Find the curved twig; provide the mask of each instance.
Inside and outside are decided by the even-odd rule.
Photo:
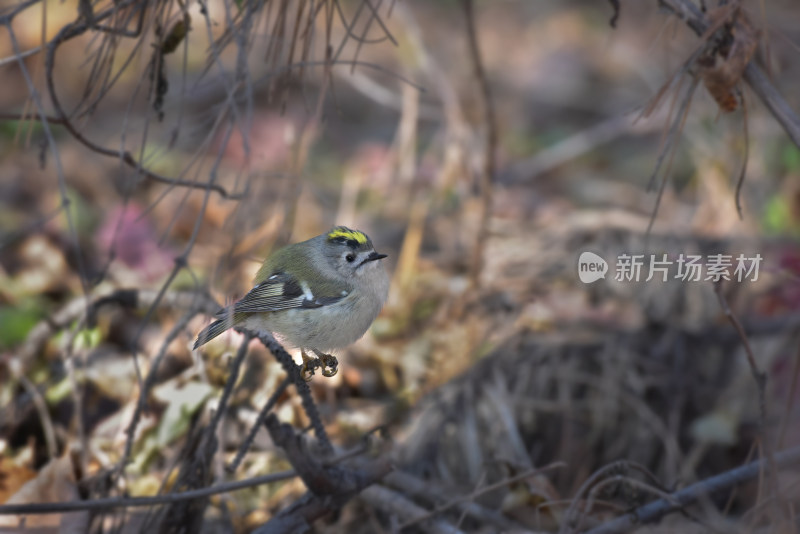
[[[164,177],[145,168],[134,158],[130,152],[106,148],[99,145],[90,140],[75,128],[62,106],[55,87],[54,76],[55,57],[58,47],[65,41],[81,35],[92,28],[84,23],[73,23],[64,26],[58,34],[48,43],[45,62],[46,81],[52,104],[61,123],[76,140],[92,151],[105,156],[116,157],[146,178],[161,183],[172,186],[214,191],[224,198],[234,200],[242,198],[242,194],[231,194],[222,186],[210,182],[197,182],[174,178]],[[95,22],[111,15],[112,11],[108,10],[95,16]]]
[[[744,72],[744,78],[751,88],[759,97],[795,144],[800,148],[800,118],[769,80],[762,70],[754,61],[750,61]],[[698,7],[688,0],[659,0],[659,4],[669,9],[685,22],[696,34],[701,35],[706,31],[708,24],[703,14]]]
[[[585,534],[615,534],[628,532],[641,524],[655,522],[670,513],[677,511],[690,504],[706,496],[722,490],[727,489],[750,480],[757,476],[766,465],[766,460],[762,459],[722,473],[691,485],[670,495],[668,499],[660,499],[638,508],[632,512],[619,517],[590,530]],[[800,446],[775,454],[775,464],[780,467],[787,467],[800,464]]]
[[[483,265],[484,251],[489,234],[488,227],[492,209],[493,189],[496,168],[495,154],[498,142],[498,131],[494,104],[488,79],[480,51],[475,20],[473,0],[463,0],[463,7],[466,19],[468,46],[474,75],[479,85],[482,103],[483,119],[486,130],[486,136],[483,146],[483,164],[480,174],[481,208],[481,216],[471,266],[471,287],[478,287]]]
[[[291,356],[285,349],[270,333],[262,331],[254,332],[242,327],[235,327],[235,330],[245,335],[256,338],[274,355],[294,384],[301,399],[304,410],[310,421],[319,442],[325,453],[333,452],[333,447],[322,422],[321,417],[314,402],[309,385],[302,377],[300,370],[300,366],[295,363]]]

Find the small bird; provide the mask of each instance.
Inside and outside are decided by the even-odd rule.
[[[240,300],[216,313],[216,320],[200,332],[194,344],[195,350],[231,327],[239,326],[256,331],[269,331],[288,343],[301,349],[303,362],[302,375],[309,380],[316,367],[321,367],[323,376],[336,375],[338,362],[328,352],[334,349],[344,348],[362,337],[380,311],[388,294],[389,278],[381,262],[387,255],[376,252],[370,239],[365,233],[342,226],[336,226],[326,233],[305,241],[283,247],[267,258],[255,276],[253,288]],[[318,358],[308,358],[307,351],[313,352]]]

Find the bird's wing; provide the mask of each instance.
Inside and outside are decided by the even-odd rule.
[[[221,318],[237,313],[250,313],[267,312],[298,308],[318,308],[338,301],[345,297],[347,293],[336,296],[314,295],[306,284],[298,281],[295,277],[285,273],[275,273],[268,277],[265,281],[258,284],[240,300],[231,306],[217,312],[216,317]]]

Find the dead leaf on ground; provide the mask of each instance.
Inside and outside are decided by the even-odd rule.
[[[75,459],[70,453],[51,461],[43,467],[35,478],[25,483],[5,504],[25,504],[80,501],[80,496],[76,485],[79,469]],[[0,527],[11,527],[20,529],[24,532],[28,528],[47,529],[52,529],[62,534],[80,534],[88,531],[89,523],[89,514],[86,510],[77,512],[34,515],[0,516]]]

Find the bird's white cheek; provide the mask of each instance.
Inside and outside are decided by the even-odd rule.
[[[376,270],[383,270],[383,266],[377,261],[372,261],[362,265],[356,269],[356,274],[363,274],[369,272],[373,272]]]

